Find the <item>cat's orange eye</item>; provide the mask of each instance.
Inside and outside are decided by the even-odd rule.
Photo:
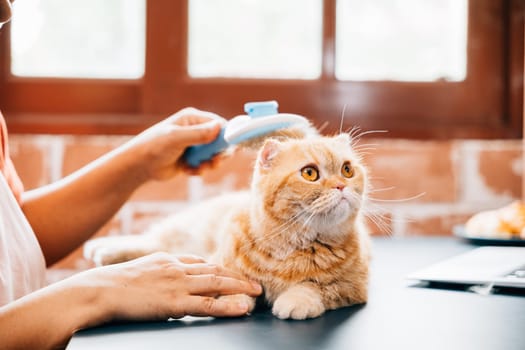
[[[351,162],[345,162],[342,167],[341,170],[342,175],[347,178],[350,178],[354,176],[354,170],[350,163]]]
[[[301,169],[301,176],[305,179],[309,181],[315,181],[319,179],[319,172],[316,167],[312,166],[307,166]]]

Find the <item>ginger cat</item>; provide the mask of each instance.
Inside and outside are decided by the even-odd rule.
[[[241,273],[250,279],[260,282],[264,289],[264,298],[272,307],[273,314],[280,318],[303,319],[317,317],[327,310],[366,302],[369,264],[369,236],[364,223],[363,205],[367,196],[367,173],[358,154],[352,149],[352,141],[348,133],[332,137],[317,136],[301,139],[267,140],[258,152],[250,191],[229,194],[212,199],[171,216],[155,225],[147,232],[141,235],[110,237],[96,239],[86,243],[85,254],[100,265],[124,261],[156,251],[198,254]],[[236,298],[248,302],[252,311],[256,300],[245,295],[231,295],[224,298]]]

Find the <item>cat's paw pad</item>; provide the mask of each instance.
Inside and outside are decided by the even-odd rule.
[[[300,320],[317,317],[324,313],[325,309],[320,296],[316,293],[312,291],[292,290],[288,290],[279,296],[275,301],[273,305],[272,311],[274,315],[281,319],[293,319]]]
[[[248,313],[251,313],[255,307],[256,303],[256,298],[254,298],[244,294],[235,294],[233,295],[225,295],[218,297],[218,299],[225,300],[229,302],[235,303],[240,304],[238,303],[243,303],[247,305],[248,307]]]

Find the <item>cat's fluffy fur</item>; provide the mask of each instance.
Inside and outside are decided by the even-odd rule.
[[[352,148],[349,135],[343,134],[333,137],[314,136],[301,139],[267,140],[258,152],[250,191],[229,194],[205,202],[176,214],[157,224],[143,235],[108,237],[89,241],[85,248],[85,254],[100,264],[106,264],[127,260],[156,251],[166,251],[176,253],[192,253],[205,256],[262,284],[266,301],[273,306],[273,313],[280,318],[304,319],[319,316],[326,310],[367,301],[369,255],[369,237],[363,221],[362,207],[367,195],[367,173],[359,157]],[[303,178],[302,171],[306,165],[318,170],[319,178],[315,180]],[[256,301],[244,294],[225,297],[241,299],[253,307]],[[351,173],[341,173],[344,163],[350,166]]]

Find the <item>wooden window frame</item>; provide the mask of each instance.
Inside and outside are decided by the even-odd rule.
[[[336,0],[323,0],[323,45],[322,76],[315,80],[228,79],[189,78],[187,71],[188,0],[148,0],[146,11],[146,64],[144,77],[136,80],[21,78],[10,75],[9,48],[9,24],[0,33],[0,105],[12,133],[134,134],[183,107],[190,106],[213,111],[228,117],[242,113],[242,104],[247,101],[277,99],[282,111],[303,114],[319,125],[329,122],[325,132],[338,132],[343,110],[345,127],[358,126],[365,130],[389,130],[382,137],[432,138],[437,139],[466,138],[520,138],[522,133],[524,42],[524,0],[469,0],[467,64],[467,78],[461,82],[445,82],[339,81],[334,78]]]

